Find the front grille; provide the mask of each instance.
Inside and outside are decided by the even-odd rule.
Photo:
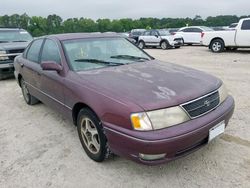
[[[213,93],[212,93],[201,98],[197,100],[192,101],[183,105],[182,106],[187,113],[188,113],[191,118],[195,118],[200,116],[210,111],[216,107],[217,107],[220,101],[219,96],[219,92],[217,91]]]
[[[15,49],[13,50],[8,50],[7,53],[10,54],[14,54],[23,53],[24,49]],[[10,61],[11,60],[15,60],[13,59],[17,56],[9,56]]]
[[[8,50],[8,53],[11,53],[9,54],[14,53],[23,53],[24,49],[16,49],[12,50]]]
[[[175,38],[174,41],[182,41],[182,38]]]

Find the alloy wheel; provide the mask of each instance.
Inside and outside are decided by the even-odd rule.
[[[95,125],[89,118],[86,117],[81,120],[81,132],[82,138],[84,142],[85,145],[90,152],[94,154],[98,153],[100,149],[100,140],[98,132]]]

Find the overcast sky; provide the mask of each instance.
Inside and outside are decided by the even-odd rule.
[[[40,0],[42,1],[34,0],[0,0],[0,15],[9,14],[9,15],[17,13],[18,14],[26,13],[31,16],[43,16],[45,17],[50,14],[56,14],[60,16],[64,19],[75,17],[83,17],[95,19],[102,18],[108,18],[112,19],[127,18],[154,17],[162,18],[163,17],[190,17],[192,18],[196,15],[200,15],[204,18],[211,16],[231,14],[236,15],[250,15],[250,0],[121,0],[123,1],[115,0]]]

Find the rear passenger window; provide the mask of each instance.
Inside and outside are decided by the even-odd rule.
[[[31,45],[27,53],[27,59],[33,62],[34,62],[38,63],[39,61],[39,55],[40,51],[43,41],[43,39],[37,39],[39,40],[35,40]]]
[[[193,32],[192,28],[187,28],[185,29],[181,30],[184,32]]]
[[[59,50],[57,44],[53,41],[49,39],[46,39],[45,43],[44,44],[43,50],[42,52],[41,61],[53,61],[59,64],[61,63],[61,60]]]
[[[250,30],[250,20],[247,20],[243,21],[241,29],[244,30]]]

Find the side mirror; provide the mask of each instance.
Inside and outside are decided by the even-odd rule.
[[[43,61],[42,63],[41,61],[41,66],[43,70],[51,71],[55,71],[59,72],[62,71],[62,66],[57,63],[53,61]]]
[[[154,36],[157,38],[160,36],[156,35]]]

